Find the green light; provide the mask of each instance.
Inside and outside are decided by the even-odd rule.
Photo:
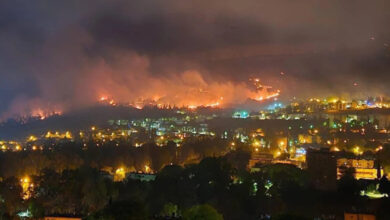
[[[20,212],[17,214],[17,215],[22,218],[28,218],[32,217],[32,213],[28,210]]]
[[[255,195],[256,194],[258,190],[258,186],[257,182],[254,182],[253,185],[253,194]]]
[[[249,113],[247,111],[243,110],[241,111],[234,112],[233,117],[234,118],[240,118],[244,119],[249,117]]]

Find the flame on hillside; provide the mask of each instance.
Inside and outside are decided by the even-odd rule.
[[[259,78],[250,79],[251,85],[241,84],[235,84],[231,82],[226,82],[226,84],[208,84],[205,86],[198,88],[189,88],[185,90],[178,90],[176,94],[171,97],[153,94],[148,97],[141,97],[134,100],[128,100],[124,102],[118,102],[111,96],[106,94],[98,96],[98,101],[103,104],[115,106],[119,103],[122,105],[128,105],[138,109],[142,109],[146,106],[156,106],[161,109],[173,107],[182,107],[190,109],[196,109],[200,107],[222,108],[231,104],[238,104],[244,102],[248,99],[255,100],[261,102],[261,101],[276,98],[280,95],[280,90],[275,90],[270,86],[261,85]]]

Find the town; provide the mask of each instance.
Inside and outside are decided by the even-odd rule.
[[[200,162],[207,157],[229,157],[229,155],[247,155],[234,162],[243,164],[239,168],[251,173],[261,173],[271,165],[282,165],[294,167],[309,173],[311,186],[319,190],[337,190],[337,181],[350,174],[357,180],[364,180],[366,187],[359,191],[359,196],[375,199],[388,197],[388,194],[377,190],[378,181],[390,173],[389,147],[390,135],[390,110],[386,101],[353,101],[349,103],[344,101],[311,99],[304,101],[285,104],[275,101],[262,111],[256,112],[243,109],[222,109],[206,107],[194,108],[171,108],[169,116],[160,117],[108,119],[104,125],[89,125],[87,130],[50,130],[41,134],[32,134],[19,141],[4,140],[0,142],[3,158],[3,166],[15,167],[2,174],[2,178],[9,176],[19,177],[24,201],[36,197],[38,184],[33,180],[42,175],[44,169],[53,169],[57,172],[81,167],[92,154],[97,157],[95,167],[106,177],[115,182],[131,179],[135,181],[154,181],[159,172],[166,166],[183,166]],[[372,183],[377,187],[371,188]],[[66,147],[74,150],[69,151]]]

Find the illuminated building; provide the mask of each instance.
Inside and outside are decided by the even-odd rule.
[[[273,160],[273,156],[272,154],[257,152],[252,152],[251,157],[249,161],[248,167],[251,168],[252,168],[257,164],[271,164]]]
[[[231,117],[235,118],[238,118],[245,119],[249,117],[249,115],[248,111],[242,110],[240,111],[238,111],[234,112],[233,116]]]
[[[375,161],[371,159],[356,159],[340,158],[338,159],[337,160],[337,178],[340,179],[348,168],[354,168],[355,172],[354,175],[356,179],[371,179],[371,180],[379,178],[383,175],[383,169],[380,169],[380,172],[378,176],[378,170],[375,166]]]
[[[300,144],[305,144],[320,143],[321,141],[321,140],[320,136],[316,135],[300,134],[298,136],[298,140]]]
[[[60,132],[56,132],[52,133],[53,132],[48,131],[45,136],[46,139],[72,139],[72,134],[68,131],[65,132],[61,134]]]
[[[286,151],[286,150],[288,146],[288,138],[286,137],[281,137],[277,139],[277,144],[278,148],[282,151]]]
[[[340,110],[345,110],[346,109],[346,105],[344,101],[339,100],[334,104],[336,104],[335,108],[337,109],[335,110],[342,111]]]
[[[351,105],[350,103],[350,108],[353,109],[357,109],[358,105],[358,102],[356,100],[352,100]]]
[[[83,218],[73,217],[58,217],[50,216],[48,217],[44,217],[44,220],[80,220]]]
[[[344,220],[376,220],[376,219],[375,215],[369,214],[348,213],[344,213]]]

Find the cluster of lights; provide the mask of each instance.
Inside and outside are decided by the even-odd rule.
[[[352,151],[354,151],[352,152],[356,155],[362,155],[363,153],[363,152],[360,148],[359,146],[355,146]]]
[[[70,131],[67,131],[61,134],[61,133],[57,131],[53,133],[49,131],[48,131],[45,136],[45,138],[50,139],[50,138],[65,139],[63,138],[68,139],[72,139],[72,135]]]
[[[30,199],[32,195],[32,191],[34,187],[34,185],[31,180],[30,177],[26,176],[20,179],[20,184],[22,188],[23,192],[22,198],[25,200]]]

